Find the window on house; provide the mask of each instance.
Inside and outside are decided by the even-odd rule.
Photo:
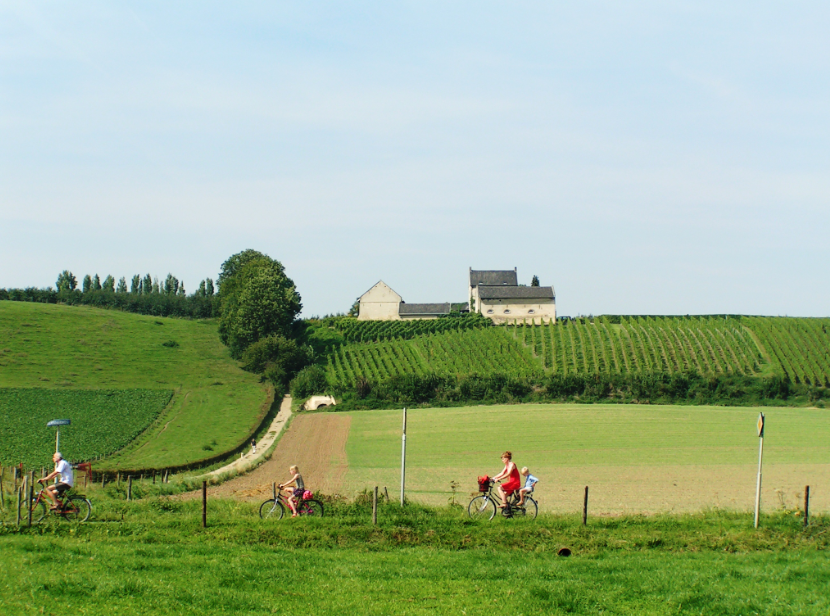
[[[508,310],[507,308],[505,311],[504,309],[504,314],[509,314],[510,312],[509,308]]]
[[[490,310],[487,310],[487,314],[493,314],[494,311],[492,309],[488,309]]]
[[[528,311],[529,314],[533,314],[536,312],[532,309],[531,309],[529,310]]]

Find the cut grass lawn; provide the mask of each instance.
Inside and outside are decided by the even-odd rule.
[[[235,448],[268,412],[268,392],[255,376],[242,371],[219,340],[215,322],[153,317],[101,309],[3,301],[0,307],[0,388],[39,388],[64,390],[137,389],[174,390],[175,394],[170,404],[133,446],[101,464],[97,468],[157,468],[195,462]],[[84,424],[74,421],[72,427],[65,432],[66,446],[70,445],[73,433],[82,436]],[[22,429],[52,432],[44,425]]]
[[[409,411],[407,442],[407,485],[409,497],[440,505],[450,498],[450,481],[460,482],[458,499],[464,502],[475,488],[475,476],[500,472],[500,453],[510,449],[518,466],[528,466],[540,480],[536,493],[544,511],[580,511],[584,485],[591,485],[590,504],[594,513],[610,513],[697,510],[708,506],[748,510],[753,508],[758,449],[755,423],[760,409],[767,417],[765,448],[763,505],[767,510],[798,508],[805,484],[814,486],[813,506],[818,511],[830,511],[830,412],[820,409],[626,405],[531,404],[523,405],[417,409]],[[343,488],[346,494],[379,484],[395,492],[400,481],[401,411],[350,411],[351,425],[346,448],[349,468]]]
[[[828,520],[818,517],[806,531],[791,516],[775,516],[756,532],[749,517],[723,513],[696,515],[616,518],[594,521],[585,529],[575,516],[543,516],[534,522],[499,520],[490,523],[466,520],[458,510],[381,505],[378,527],[371,526],[369,506],[330,504],[326,518],[262,522],[256,515],[256,504],[210,500],[207,530],[199,529],[199,503],[151,499],[130,504],[94,495],[96,521],[78,527],[59,522],[21,530],[0,526],[1,550],[0,603],[9,614],[63,613],[96,614],[249,614],[305,612],[319,614],[570,614],[826,614],[829,609]],[[561,545],[573,548],[571,558],[555,556]]]

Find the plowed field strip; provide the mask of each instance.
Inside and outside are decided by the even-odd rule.
[[[351,416],[332,413],[315,413],[296,416],[283,435],[270,459],[252,472],[210,489],[211,495],[247,499],[264,499],[272,493],[272,483],[286,481],[290,476],[288,470],[292,464],[297,464],[309,490],[328,494],[339,493],[342,489],[343,479],[348,468],[346,448],[351,422]]]

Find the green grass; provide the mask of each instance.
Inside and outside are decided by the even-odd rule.
[[[327,518],[262,522],[256,517],[255,505],[228,501],[209,501],[208,529],[199,528],[198,503],[156,499],[128,504],[101,497],[96,500],[96,521],[75,527],[57,522],[28,529],[1,526],[0,603],[10,615],[71,612],[82,614],[261,614],[303,611],[318,614],[568,614],[827,614],[830,604],[826,590],[830,577],[827,557],[830,520],[817,518],[806,531],[792,516],[765,517],[761,530],[752,529],[751,516],[719,513],[690,516],[626,517],[592,521],[586,529],[574,516],[548,516],[534,522],[498,520],[491,523],[466,520],[457,510],[381,505],[378,527],[371,527],[368,506],[331,504]],[[570,559],[555,555],[562,545],[574,550]]]
[[[67,390],[45,389],[0,389],[0,464],[10,465],[22,462],[26,468],[52,465],[51,455],[55,442],[54,428],[44,431],[44,426],[52,419],[71,417],[74,425],[62,427],[62,453],[69,460],[86,460],[113,453],[133,440],[164,410],[172,395],[171,390]]]
[[[538,489],[542,506],[559,510],[579,510],[582,486],[591,484],[596,491],[593,499],[600,511],[663,510],[671,508],[693,510],[709,506],[752,508],[758,445],[755,424],[760,408],[626,405],[530,404],[522,405],[413,409],[408,412],[407,459],[407,485],[412,494],[435,504],[447,501],[450,481],[460,482],[462,496],[475,489],[476,476],[501,470],[499,458],[503,450],[512,450],[518,466],[528,466],[541,480]],[[830,412],[820,409],[766,408],[765,471],[765,507],[794,507],[794,492],[830,480]],[[346,477],[347,493],[376,485],[397,489],[400,480],[401,410],[349,412],[350,430],[346,447],[349,469]],[[830,498],[818,494],[814,506],[830,510]],[[717,490],[721,496],[717,501],[711,494]],[[737,494],[735,504],[726,499]],[[630,494],[620,492],[625,485]]]
[[[218,339],[216,322],[151,317],[110,310],[17,302],[0,302],[0,388],[37,388],[66,391],[151,389],[175,392],[172,403],[131,448],[98,466],[105,468],[163,467],[194,462],[234,448],[259,422],[268,410],[267,393],[256,377],[241,370]],[[73,434],[84,441],[86,426],[73,420],[72,432],[67,431],[65,445],[70,448]],[[24,434],[24,438],[41,439],[40,429],[47,435],[53,432],[44,425]],[[179,346],[164,346],[174,340]]]

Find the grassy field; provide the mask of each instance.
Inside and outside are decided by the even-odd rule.
[[[267,391],[254,376],[240,370],[218,338],[215,322],[150,317],[110,310],[17,302],[0,302],[0,388],[38,388],[64,391],[149,389],[175,392],[172,402],[131,448],[100,465],[106,468],[162,467],[193,462],[233,448],[241,442],[268,410]],[[70,448],[72,433],[84,440],[84,425],[73,420],[72,430],[66,433],[66,446]],[[27,429],[22,438],[36,438]],[[19,407],[18,414],[25,414],[26,410]],[[43,433],[53,433],[43,425]]]
[[[593,521],[586,529],[575,516],[545,516],[533,522],[498,520],[490,523],[466,520],[458,510],[381,505],[378,527],[371,527],[368,506],[330,504],[327,518],[260,522],[254,504],[209,500],[208,529],[199,528],[198,503],[158,499],[126,503],[93,494],[96,521],[76,527],[59,523],[24,529],[0,525],[0,604],[8,614],[74,613],[90,615],[133,614],[278,614],[302,611],[317,614],[518,614],[825,614],[829,611],[828,519],[818,518],[806,530],[788,515],[771,518],[756,532],[747,517],[721,513],[690,516],[625,517]],[[561,546],[569,546],[574,554],[566,559],[555,554]]]
[[[542,404],[418,409],[408,411],[407,482],[409,497],[434,504],[447,503],[451,481],[460,482],[460,500],[468,500],[477,476],[501,471],[499,456],[506,448],[513,451],[516,464],[529,467],[540,480],[536,493],[544,510],[564,512],[581,510],[584,485],[590,486],[591,509],[597,513],[695,511],[708,506],[744,510],[753,508],[758,451],[755,423],[760,409],[688,406]],[[830,512],[830,412],[820,409],[766,408],[763,503],[768,510],[797,509],[805,485],[813,485],[813,508]],[[346,447],[348,466],[344,487],[345,494],[378,484],[397,492],[400,480],[401,411],[363,411],[346,413],[351,420]]]

